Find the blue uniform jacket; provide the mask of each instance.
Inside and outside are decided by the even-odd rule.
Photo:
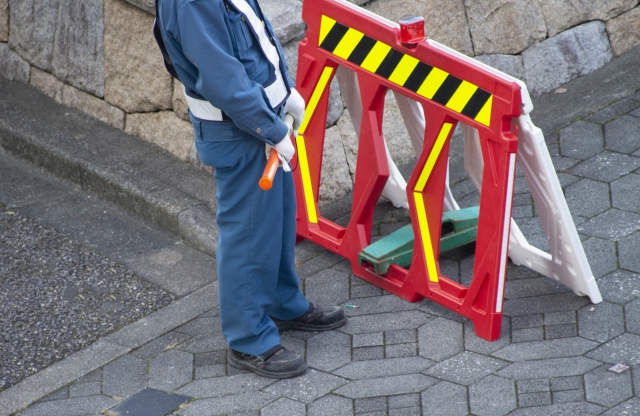
[[[212,122],[207,131],[219,131],[221,138],[238,135],[239,129],[269,144],[276,144],[286,136],[288,129],[271,106],[263,88],[272,82],[274,75],[272,68],[250,26],[234,8],[223,0],[159,0],[157,20],[165,46],[179,78],[190,95],[205,99],[228,115],[232,121]],[[246,0],[259,17],[263,19],[270,38],[277,47],[280,54],[281,70],[289,89],[294,88],[294,83],[289,76],[283,52],[271,25],[254,0]]]

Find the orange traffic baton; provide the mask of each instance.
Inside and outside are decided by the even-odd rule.
[[[263,190],[267,190],[271,189],[276,172],[279,166],[280,160],[278,153],[275,149],[272,149],[266,165],[262,176],[259,181],[259,187]],[[283,121],[291,130],[294,120],[292,115],[286,114]]]

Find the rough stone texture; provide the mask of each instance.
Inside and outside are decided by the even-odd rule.
[[[613,56],[603,22],[595,21],[578,26],[561,33],[556,36],[531,47],[522,53],[527,84],[531,93],[537,95],[550,91],[575,78],[593,72],[611,60]]]
[[[473,58],[477,60],[514,77],[521,80],[525,80],[525,75],[522,57],[519,55],[515,55],[491,54],[489,55],[480,55]]]
[[[103,34],[103,13],[102,0],[92,0],[81,2],[70,0],[11,0],[10,5],[10,33],[9,40],[12,48],[33,65],[51,72],[61,79],[81,89],[100,97],[104,95]]]
[[[587,218],[590,218],[610,208],[610,197],[608,184],[588,179],[584,179],[564,189],[565,195],[570,211],[573,215],[580,215]]]
[[[173,154],[185,162],[189,161],[191,147],[193,140],[193,129],[191,124],[180,119],[172,112],[168,111],[164,111],[156,113],[146,113],[128,114],[126,120],[125,132],[140,137],[145,140],[156,144]]]
[[[616,181],[611,183],[611,193],[613,206],[620,209],[636,212],[640,212],[640,195],[637,191],[640,187],[640,175],[635,174],[631,174],[621,178]]]
[[[640,128],[640,118],[627,115],[625,115],[610,122],[605,125],[605,140],[607,149],[622,153],[632,153],[640,148],[637,135]]]
[[[173,80],[172,104],[172,108],[176,115],[182,119],[186,121],[191,121],[188,113],[188,106],[184,95],[183,88],[182,84],[177,80]]]
[[[307,357],[306,361],[309,366],[316,369],[330,372],[351,362],[351,344],[349,336],[335,331],[328,331],[313,337],[307,341]]]
[[[497,375],[516,380],[524,380],[541,378],[562,377],[581,375],[601,365],[600,362],[584,357],[570,357],[566,358],[558,358],[514,363],[503,369],[497,372]]]
[[[476,415],[481,416],[492,416],[505,415],[517,407],[515,386],[513,381],[494,376],[489,376],[469,387],[469,401],[471,412]]]
[[[9,4],[9,0],[0,0],[0,42],[8,42],[9,36],[9,10],[8,8]]]
[[[580,0],[538,0],[547,25],[548,32],[548,36],[552,37],[566,29],[584,22],[594,20],[599,20],[606,21],[632,8],[637,5],[637,0],[602,0],[598,1]]]
[[[75,108],[105,123],[122,130],[125,126],[125,113],[121,110],[94,96],[68,85],[64,85],[62,92],[62,103],[70,107]]]
[[[351,118],[348,109],[346,109],[343,115],[338,122],[337,126],[340,132],[342,139],[346,158],[352,180],[355,181],[355,175],[357,159],[358,143],[358,138],[353,127]]]
[[[353,380],[368,378],[380,378],[421,372],[426,370],[434,364],[432,361],[417,357],[404,357],[402,358],[396,358],[379,360],[359,361],[349,364],[335,371],[333,374]]]
[[[308,416],[322,416],[326,415],[339,416],[353,416],[353,401],[342,397],[331,395],[327,395],[309,405]]]
[[[622,307],[608,302],[603,302],[597,305],[583,307],[578,313],[579,335],[584,338],[603,343],[623,333],[625,329],[624,324],[624,313]]]
[[[442,318],[437,319],[428,323],[420,328],[418,332],[419,336],[419,354],[424,357],[436,361],[442,361],[464,351],[463,326],[461,323],[455,322]]]
[[[283,44],[304,34],[305,25],[301,17],[302,9],[302,5],[299,1],[293,0],[264,0],[260,2],[261,8],[271,23],[277,37],[279,41]]]
[[[625,315],[627,326],[627,331],[635,334],[640,336],[640,300],[636,300],[625,306]]]
[[[49,73],[41,70],[35,67],[31,67],[30,80],[30,84],[52,98],[58,103],[62,103],[63,89],[64,91],[64,84],[55,77]]]
[[[397,166],[401,166],[415,160],[415,153],[406,128],[404,124],[400,110],[392,92],[388,91],[385,97],[385,105],[383,117],[383,133],[391,156]]]
[[[609,365],[603,365],[584,376],[586,399],[590,402],[609,407],[613,407],[633,396],[631,374],[630,370],[619,374],[608,371]]]
[[[172,350],[163,353],[150,361],[149,368],[149,387],[169,392],[174,390],[188,383],[192,380],[193,364],[193,355],[182,351]]]
[[[623,363],[626,365],[633,366],[640,364],[640,336],[635,335],[633,334],[625,333],[620,336],[599,347],[587,354],[588,357],[608,363],[612,364]]]
[[[344,148],[338,127],[332,127],[325,131],[325,138],[322,165],[322,172],[319,196],[319,204],[321,205],[345,196],[353,189],[353,183],[350,176]]]
[[[583,160],[587,159],[601,152],[604,148],[604,135],[602,126],[597,124],[584,121],[579,121],[559,131],[560,143],[560,155]]]
[[[431,368],[426,373],[435,377],[463,385],[470,385],[490,374],[505,366],[506,362],[471,352],[465,351]]]
[[[104,77],[105,87],[104,96],[106,101],[130,113],[139,112],[145,112],[172,108],[172,79],[166,70],[163,63],[152,33],[153,17],[137,8],[118,0],[106,0],[104,7],[105,31],[104,29],[105,71]]]
[[[395,22],[409,13],[421,15],[425,17],[425,31],[427,38],[435,40],[464,54],[472,56],[473,50],[463,0],[455,0],[443,2],[435,0],[424,0],[420,1],[410,0],[377,0],[368,4],[366,8]]]
[[[363,379],[354,381],[336,390],[336,393],[353,399],[369,397],[384,396],[401,394],[416,393],[420,392],[434,385],[437,381],[431,377],[419,374],[413,374],[411,375],[406,375],[369,379]]]
[[[29,83],[30,73],[30,64],[23,59],[15,52],[10,49],[8,44],[4,43],[0,43],[0,76],[8,79],[25,83]]]
[[[503,54],[516,54],[546,38],[547,30],[538,2],[533,2],[525,0],[467,0],[466,8],[475,54],[479,55],[496,53]]]
[[[607,21],[606,28],[614,55],[619,56],[640,44],[640,8],[636,8]]]
[[[467,392],[464,387],[448,382],[441,382],[422,393],[422,401],[423,409],[427,410],[429,414],[445,416],[462,416],[468,414],[468,405]]]

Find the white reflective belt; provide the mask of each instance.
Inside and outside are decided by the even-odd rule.
[[[183,86],[183,91],[190,111],[195,117],[203,120],[216,121],[223,121],[222,111],[209,103],[208,101],[204,100],[197,99],[188,95]]]
[[[280,68],[280,57],[277,48],[271,42],[267,36],[265,27],[262,21],[256,14],[249,4],[244,0],[229,0],[245,17],[257,35],[262,49],[267,58],[275,69],[276,80],[271,85],[264,87],[267,96],[272,107],[275,108],[283,102],[287,94],[287,89]]]

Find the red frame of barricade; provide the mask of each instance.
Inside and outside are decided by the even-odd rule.
[[[309,120],[303,137],[298,137],[297,143],[300,165],[295,174],[297,196],[297,232],[299,237],[307,239],[350,260],[355,275],[410,302],[427,298],[473,321],[477,335],[487,340],[497,340],[500,336],[502,313],[502,288],[506,264],[505,246],[508,242],[513,175],[518,138],[511,129],[512,118],[520,115],[521,95],[517,83],[507,81],[425,42],[410,50],[400,43],[400,30],[384,23],[358,8],[333,0],[316,0],[303,2],[303,19],[308,26],[305,39],[300,42],[297,78],[297,89],[308,104],[323,74],[326,85]],[[358,254],[370,244],[374,210],[389,175],[382,132],[382,119],[385,93],[389,88],[422,103],[427,121],[423,151],[406,187],[415,239],[412,263],[408,270],[393,264],[385,276],[375,274],[372,267],[358,265]],[[421,61],[471,83],[493,94],[493,105],[489,127],[370,72],[319,47],[320,28],[322,14]],[[485,164],[483,176],[473,277],[468,288],[440,274],[438,262],[444,190],[450,137],[459,120],[478,129]],[[339,64],[357,73],[363,109],[359,140],[351,219],[346,228],[319,215],[318,200],[330,82]],[[330,68],[331,73],[327,83],[325,68]],[[429,158],[439,145],[437,157]],[[429,246],[434,255],[430,261]],[[312,220],[312,210],[318,216]],[[422,176],[428,169],[427,180]]]

